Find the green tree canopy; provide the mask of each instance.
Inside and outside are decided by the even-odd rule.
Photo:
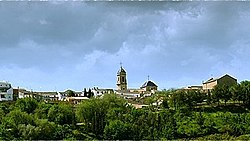
[[[18,99],[15,104],[15,106],[16,108],[21,110],[21,111],[29,113],[33,113],[36,108],[37,108],[38,104],[37,100],[36,100],[33,98],[21,98],[23,99]]]
[[[97,138],[100,138],[103,134],[105,126],[108,121],[107,116],[109,112],[110,115],[110,109],[117,108],[126,109],[126,104],[124,100],[120,98],[113,94],[106,94],[100,99],[94,99],[94,98],[87,101],[82,102],[77,108],[76,113],[77,118],[79,122],[81,122],[85,124],[85,128],[91,133],[95,134]]]
[[[66,90],[65,92],[68,97],[74,97],[75,96],[75,92],[72,90]]]
[[[117,120],[112,120],[114,121],[110,121],[108,125],[106,125],[104,131],[104,135],[105,139],[112,140],[132,140],[133,138],[134,133],[133,132],[133,128],[131,124],[129,123],[124,123],[123,121]]]
[[[224,100],[224,101],[226,105],[226,102],[232,98],[231,92],[229,90],[229,86],[225,85],[216,85],[212,91],[212,93],[215,99],[217,99],[217,100],[219,104],[219,100]]]
[[[72,105],[64,103],[61,103],[54,105],[52,107],[51,106],[48,112],[48,120],[51,121],[55,122],[56,123],[61,125],[66,124],[70,124],[75,123],[75,116]]]

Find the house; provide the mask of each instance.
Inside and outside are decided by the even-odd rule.
[[[22,98],[31,97],[29,98],[33,97],[32,94],[33,93],[24,89],[19,89],[18,87],[18,98]]]
[[[141,97],[141,95],[138,91],[124,90],[115,90],[115,93],[125,98],[126,99],[137,98]]]
[[[95,87],[91,89],[92,93],[93,91],[94,97],[100,96],[104,94],[109,94],[114,93],[114,90],[112,89],[101,89],[97,87]],[[83,93],[82,95],[84,95],[84,90]]]
[[[202,90],[203,87],[198,85],[197,86],[195,85],[191,86],[188,86],[182,89],[185,90]]]
[[[232,86],[237,84],[237,79],[236,79],[233,77],[227,74],[223,76],[218,78],[211,78],[205,82],[203,82],[202,88],[204,91],[208,91],[212,89],[217,85],[221,85]]]
[[[65,93],[57,92],[57,96],[59,101],[66,101],[66,97],[67,97]]]
[[[13,99],[13,89],[10,83],[6,82],[0,82],[0,101],[12,101]]]
[[[36,92],[30,91],[23,89],[19,89],[18,87],[18,98],[33,98],[38,100],[49,101],[57,101],[58,99],[57,92]]]
[[[66,97],[66,101],[71,103],[74,104],[78,104],[83,101],[86,100],[90,99],[87,97],[78,96],[76,97]]]
[[[52,101],[58,101],[59,99],[58,93],[56,92],[49,92],[51,93],[47,93],[41,94],[43,100]]]

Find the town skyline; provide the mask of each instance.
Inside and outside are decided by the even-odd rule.
[[[139,88],[149,77],[159,86],[159,90],[164,89],[185,87],[191,85],[198,85],[212,77],[218,77],[227,74],[237,78],[238,82],[250,79],[249,47],[250,43],[250,3],[223,2],[109,2],[16,2],[0,2],[0,18],[4,20],[0,24],[0,56],[0,80],[8,81],[15,87],[21,87],[38,91],[62,91],[68,89],[81,91],[85,88],[99,87],[116,89],[116,75],[121,63],[127,73],[128,88]]]

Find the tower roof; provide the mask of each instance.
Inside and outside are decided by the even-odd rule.
[[[122,66],[121,66],[117,73],[118,74],[122,73],[126,73],[126,72]]]

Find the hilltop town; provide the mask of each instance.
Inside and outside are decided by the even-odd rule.
[[[38,140],[112,140],[146,141],[185,140],[216,140],[250,140],[250,79],[249,75],[250,63],[249,59],[250,47],[250,2],[218,1],[205,2],[199,1],[143,0],[97,0],[65,1],[61,0],[23,1],[10,2],[0,0],[0,57],[0,141]]]
[[[188,139],[197,140],[249,140],[250,114],[250,81],[243,81],[238,84],[237,79],[227,74],[217,78],[211,78],[199,85],[189,86],[177,89],[159,90],[155,81],[149,79],[136,89],[132,89],[128,87],[127,72],[121,65],[116,75],[116,89],[101,89],[97,87],[88,89],[84,88],[82,92],[76,92],[72,90],[67,90],[63,92],[38,92],[17,88],[12,88],[11,83],[3,82],[0,83],[0,101],[0,112],[2,116],[0,119],[0,140],[61,140],[65,139],[74,140],[147,140],[164,139],[168,140],[179,139],[184,140]]]
[[[121,65],[116,75],[117,79],[116,83],[117,89],[110,89],[94,87],[89,89],[84,88],[82,92],[76,92],[72,90],[67,90],[63,92],[42,92],[30,91],[25,89],[19,88],[12,88],[11,84],[7,82],[0,82],[0,86],[1,94],[0,101],[14,101],[18,99],[25,98],[32,98],[48,102],[64,101],[76,104],[80,103],[82,101],[87,100],[92,97],[96,98],[101,97],[105,94],[111,94],[113,93],[128,100],[133,103],[133,105],[140,108],[144,106],[149,106],[141,101],[142,98],[151,97],[157,93],[161,93],[162,91],[158,89],[157,84],[152,80],[150,80],[148,75],[148,80],[141,85],[141,86],[136,89],[132,89],[128,88],[127,77],[127,73],[122,65]],[[193,90],[198,91],[206,93],[211,92],[214,87],[218,85],[222,85],[231,86],[237,85],[237,79],[227,74],[217,78],[211,78],[204,82],[200,85],[189,86],[177,89],[178,90],[186,90],[184,91]],[[155,105],[159,105],[164,101],[160,98],[154,101],[158,103],[152,103]]]

